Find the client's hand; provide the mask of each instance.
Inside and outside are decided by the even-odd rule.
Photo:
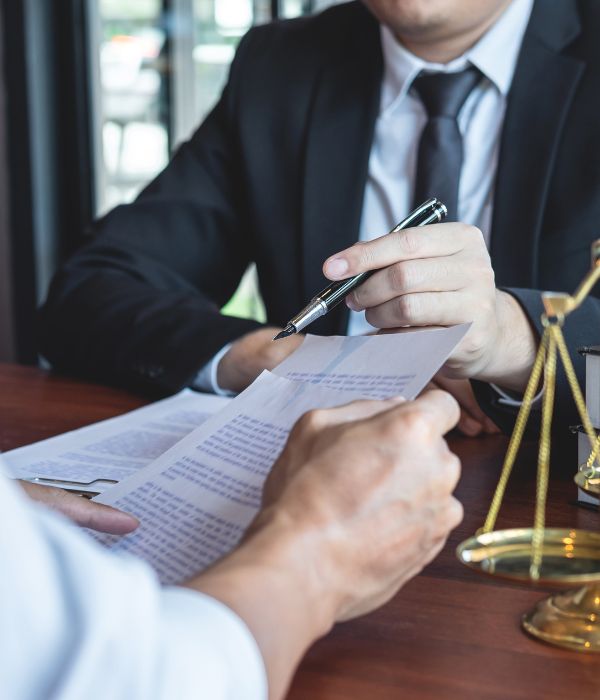
[[[235,341],[219,363],[217,371],[217,380],[220,387],[229,391],[240,392],[250,385],[262,371],[266,369],[271,370],[290,355],[302,342],[304,335],[293,335],[275,342],[273,338],[282,328],[270,327],[249,333]]]
[[[294,429],[266,484],[263,509],[254,527],[259,528],[270,522],[287,523],[304,533],[303,546],[290,553],[303,566],[313,562],[315,582],[335,600],[334,619],[343,620],[365,613],[387,601],[408,580],[419,572],[440,550],[449,532],[462,519],[462,508],[452,495],[460,470],[459,460],[448,448],[443,436],[456,424],[459,414],[457,403],[445,392],[431,391],[414,402],[374,401],[356,402],[337,409],[314,411],[303,417]]]
[[[457,423],[460,411],[455,400],[446,392],[431,391],[412,403],[364,401],[329,410],[316,410],[304,416],[296,425],[266,484],[262,508],[239,549],[186,585],[223,601],[247,623],[261,650],[269,678],[270,698],[281,698],[297,663],[311,642],[328,631],[334,622],[361,615],[386,602],[440,551],[448,534],[462,519],[462,506],[451,496],[461,471],[458,458],[450,452],[443,436]]]
[[[25,481],[19,481],[19,483],[30,498],[64,515],[80,526],[115,535],[124,535],[138,528],[139,522],[135,517],[111,507],[97,503],[59,488],[30,483]]]

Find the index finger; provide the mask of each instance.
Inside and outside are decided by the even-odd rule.
[[[359,242],[327,259],[323,266],[325,276],[333,280],[343,279],[367,271],[382,269],[403,260],[450,256],[462,251],[469,242],[478,237],[483,240],[481,232],[477,228],[459,223],[444,223],[404,229],[367,242]]]
[[[315,427],[322,428],[349,422],[365,420],[379,414],[387,411],[392,407],[400,403],[404,403],[405,399],[400,396],[384,399],[359,399],[336,407],[314,410],[303,416],[303,418],[310,416]]]
[[[130,533],[138,527],[139,521],[133,516],[115,508],[91,501],[86,498],[58,489],[54,489],[53,499],[47,503],[80,526],[115,535],[124,535]]]

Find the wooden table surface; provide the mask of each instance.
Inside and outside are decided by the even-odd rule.
[[[475,531],[483,521],[497,478],[507,440],[501,437],[477,439],[451,438],[449,442],[463,461],[463,473],[456,494],[465,506],[465,518],[439,557],[423,573],[403,588],[393,601],[368,617],[339,626],[311,649],[297,672],[289,695],[292,700],[376,700],[392,698],[459,700],[555,698],[600,698],[600,655],[562,651],[528,638],[520,629],[520,617],[547,591],[481,577],[459,564],[453,553],[457,544]],[[7,450],[131,410],[145,403],[144,399],[125,392],[60,377],[35,369],[0,364],[0,450]],[[565,433],[553,471],[548,508],[548,525],[594,529],[600,524],[600,514],[574,506],[575,490],[571,479],[576,466],[576,442]],[[499,527],[529,526],[532,522],[536,449],[528,444],[515,469],[499,521]]]

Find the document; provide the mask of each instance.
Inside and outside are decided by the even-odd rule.
[[[429,382],[467,332],[471,324],[462,324],[448,328],[379,335],[359,336],[321,336],[307,335],[299,349],[274,369],[274,373],[295,381],[317,384],[354,393],[358,396],[378,399],[401,395],[409,400],[415,398]]]
[[[161,581],[166,584],[179,582],[205,568],[235,547],[259,509],[264,481],[283,447],[291,428],[299,417],[310,409],[336,406],[358,398],[378,398],[401,394],[410,400],[424,387],[464,335],[468,325],[436,331],[420,331],[402,334],[348,338],[326,338],[309,336],[300,348],[273,373],[265,372],[245,391],[143,470],[93,500],[133,513],[142,522],[137,531],[123,537],[94,534],[96,538],[118,551],[126,551],[142,557],[155,568]]]
[[[355,399],[356,394],[314,385],[300,384],[265,371],[249,388],[146,468],[93,500],[133,513],[141,522],[139,528],[128,536],[118,537],[93,533],[96,538],[118,551],[128,551],[142,557],[154,567],[161,581],[166,584],[179,582],[205,568],[235,547],[260,507],[263,484],[271,467],[281,452],[291,428],[300,416],[312,408],[337,406]]]
[[[8,468],[16,478],[34,480],[68,489],[85,490],[100,493],[146,466],[202,423],[209,416],[227,405],[231,399],[203,394],[186,389],[176,395],[117,417],[4,453],[3,457]]]

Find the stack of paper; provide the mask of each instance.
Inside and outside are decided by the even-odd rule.
[[[13,474],[19,478],[79,491],[101,492],[145,467],[201,424],[209,416],[227,405],[230,399],[197,393],[187,389],[174,396],[111,419],[107,420],[8,452],[4,456],[5,462]]]

